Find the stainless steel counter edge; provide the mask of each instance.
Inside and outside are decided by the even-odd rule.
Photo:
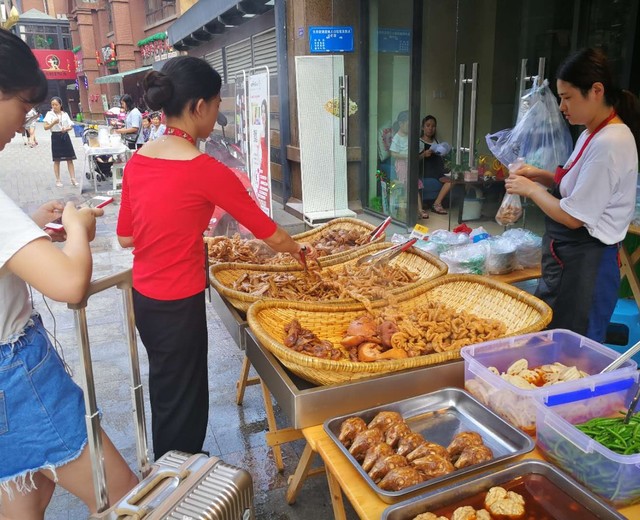
[[[218,315],[221,321],[233,339],[240,350],[246,350],[245,340],[246,336],[243,332],[248,326],[246,319],[241,316],[237,309],[236,309],[218,293],[215,289],[211,288],[211,304]]]
[[[373,377],[349,383],[327,386],[314,386],[302,389],[298,387],[278,360],[259,343],[248,327],[244,329],[246,354],[260,377],[265,383],[278,404],[289,418],[293,427],[299,429],[322,424],[326,419],[401,400],[448,387],[464,388],[464,360],[456,361]]]

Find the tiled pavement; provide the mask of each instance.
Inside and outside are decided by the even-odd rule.
[[[235,384],[239,373],[243,355],[230,337],[211,306],[207,305],[209,338],[210,404],[209,428],[204,448],[228,462],[248,469],[254,478],[257,519],[319,520],[332,517],[328,487],[323,476],[310,478],[303,487],[295,505],[289,507],[284,498],[288,476],[292,474],[304,446],[301,441],[283,446],[285,473],[278,473],[265,443],[267,425],[260,387],[248,387],[242,407],[235,404]],[[98,402],[103,414],[103,426],[131,466],[135,469],[135,443],[130,405],[126,339],[123,326],[123,310],[119,292],[114,289],[91,298],[87,311]],[[64,188],[56,188],[51,163],[49,135],[39,123],[36,130],[40,145],[32,149],[24,145],[19,135],[0,153],[0,187],[28,212],[35,209],[43,202],[53,199],[78,200],[92,195],[93,184],[85,179],[85,192],[81,196],[80,189],[71,187],[65,165],[61,166]],[[94,260],[94,279],[119,272],[131,266],[131,253],[120,248],[115,237],[118,203],[105,207],[105,216],[99,219],[96,238],[92,245]],[[62,304],[43,299],[41,295],[35,293],[34,301],[47,326],[61,344],[67,362],[76,374],[79,370],[77,345],[72,313]],[[79,520],[87,517],[88,512],[85,506],[73,496],[58,488],[46,515],[47,520]],[[302,230],[301,222],[279,210],[276,219],[294,233]],[[75,161],[78,179],[82,176],[83,154],[80,138],[71,137],[79,160]],[[139,348],[142,374],[147,396],[146,380],[148,369],[144,349],[140,343]],[[276,416],[280,427],[289,426],[288,421],[276,405]],[[349,519],[357,518],[352,509],[347,505]],[[98,188],[100,192],[109,190],[108,182]],[[150,415],[146,398],[148,423]]]

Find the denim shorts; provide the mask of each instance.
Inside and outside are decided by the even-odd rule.
[[[0,344],[0,491],[4,490],[10,495],[7,484],[12,481],[19,491],[26,492],[32,489],[32,474],[43,469],[49,469],[55,473],[55,469],[79,457],[87,441],[87,435],[84,417],[85,413],[82,390],[66,372],[62,361],[50,342],[39,317],[35,315],[18,338],[9,343]]]

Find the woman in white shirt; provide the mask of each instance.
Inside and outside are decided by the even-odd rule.
[[[557,74],[557,87],[561,110],[570,124],[585,126],[567,163],[552,173],[526,164],[505,181],[506,191],[530,198],[546,215],[546,230],[543,241],[542,275],[536,295],[549,304],[554,312],[549,328],[566,328],[600,342],[605,339],[606,330],[617,301],[620,278],[618,263],[618,248],[634,215],[638,165],[638,143],[640,139],[640,108],[636,96],[615,86],[610,66],[605,55],[597,49],[584,49],[569,57],[560,67]]]
[[[62,110],[62,100],[58,97],[51,98],[51,110],[46,115],[44,119],[44,128],[51,131],[51,144],[52,156],[57,187],[62,187],[63,184],[60,178],[60,162],[66,160],[72,186],[77,186],[78,184],[75,178],[75,171],[73,162],[76,158],[75,152],[69,134],[72,128],[72,121],[68,114]]]
[[[78,211],[70,201],[65,207],[57,201],[45,204],[29,217],[0,189],[0,519],[41,520],[57,484],[84,500],[92,513],[96,511],[82,391],[66,372],[63,362],[49,340],[39,315],[32,310],[27,283],[47,297],[64,302],[78,302],[84,297],[92,274],[92,260],[89,242],[95,237],[95,218],[104,210],[85,208]],[[0,152],[24,125],[26,115],[33,106],[43,101],[47,92],[47,81],[30,49],[19,37],[0,28],[0,112],[3,116],[0,126]],[[137,479],[104,433],[102,433],[110,503],[114,503],[136,484]],[[41,227],[57,217],[61,215],[65,233],[57,233],[54,238],[67,241],[63,248],[56,247]]]

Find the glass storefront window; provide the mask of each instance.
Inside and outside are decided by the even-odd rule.
[[[410,61],[413,0],[399,0],[395,2],[371,2],[369,25],[369,68],[371,80],[369,90],[369,171],[367,175],[368,197],[367,206],[374,211],[388,215],[400,221],[407,221],[408,195],[416,192],[408,185],[409,172],[409,154],[417,151],[417,144],[410,141],[410,130],[415,118],[410,109]]]

